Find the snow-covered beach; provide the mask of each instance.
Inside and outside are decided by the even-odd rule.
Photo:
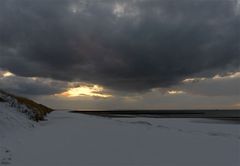
[[[156,166],[160,165],[169,166],[238,166],[240,163],[240,124],[220,123],[222,121],[205,119],[170,119],[148,118],[133,118],[129,119],[125,118],[107,118],[80,114],[76,114],[65,111],[57,111],[53,112],[47,117],[47,121],[43,121],[39,123],[32,122],[28,120],[15,121],[14,118],[18,119],[24,115],[6,109],[3,111],[4,106],[1,103],[0,132],[0,149],[1,147],[0,159],[1,165],[26,166],[65,166],[69,165],[74,166],[84,165],[95,166],[134,166]],[[4,125],[8,125],[8,129],[4,130]]]

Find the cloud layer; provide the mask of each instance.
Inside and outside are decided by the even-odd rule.
[[[64,91],[69,87],[68,83],[61,81],[56,81],[48,79],[36,78],[29,78],[16,76],[2,77],[0,75],[0,85],[1,89],[3,89],[7,91],[15,94],[26,95],[34,95],[38,96],[45,95],[51,95],[63,92]]]
[[[166,87],[177,84],[184,79],[195,75],[209,77],[221,72],[237,70],[240,62],[240,21],[239,8],[236,0],[203,0],[199,1],[187,0],[161,0],[157,1],[149,0],[117,0],[113,1],[107,0],[95,1],[73,0],[39,0],[35,1],[29,0],[9,0],[0,2],[0,67],[22,76],[33,77],[44,77],[67,81],[80,81],[103,85],[114,90],[133,91],[142,91],[158,87]]]
[[[177,87],[177,89],[179,89],[191,94],[195,95],[212,96],[212,97],[219,96],[236,96],[236,99],[237,97],[239,101],[240,89],[240,72],[238,72],[233,74],[222,76],[216,76],[212,78],[204,78],[201,80],[189,82],[185,82],[185,83]]]

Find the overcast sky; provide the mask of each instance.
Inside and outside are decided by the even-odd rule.
[[[88,109],[160,109],[211,108],[215,109],[230,108],[240,108],[240,0],[234,0],[34,0],[0,0],[0,89],[32,98],[42,103],[55,108]]]

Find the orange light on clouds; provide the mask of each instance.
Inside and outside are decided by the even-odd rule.
[[[233,107],[238,108],[240,108],[240,103],[237,103],[233,105]]]
[[[71,88],[67,91],[60,94],[60,96],[69,97],[71,98],[72,97],[86,96],[95,97],[108,98],[113,96],[109,94],[106,94],[102,91],[104,91],[104,88],[98,85],[91,86],[87,86],[85,85],[83,86],[78,87],[74,88]]]

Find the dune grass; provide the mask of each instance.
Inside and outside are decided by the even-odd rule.
[[[31,100],[24,97],[16,96],[5,92],[0,90],[0,93],[5,94],[5,95],[15,99],[16,100],[18,104],[24,105],[32,111],[32,113],[27,112],[27,111],[23,113],[26,113],[32,116],[29,116],[29,118],[35,121],[39,121],[44,120],[44,117],[49,113],[53,111],[54,111],[54,110],[43,105],[35,102]],[[5,102],[6,102],[6,100],[2,98],[0,98],[0,101]]]
[[[44,120],[44,117],[49,113],[53,111],[52,109],[45,106],[41,104],[39,104],[29,99],[22,97],[15,96],[16,100],[21,104],[24,104],[25,105],[33,111],[35,115],[33,118],[32,116],[33,120],[37,121]]]

